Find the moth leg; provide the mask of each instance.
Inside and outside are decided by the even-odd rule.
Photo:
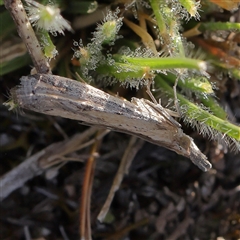
[[[175,80],[174,87],[173,85],[174,97],[174,103],[176,110],[178,114],[178,116],[181,116],[180,108],[179,106],[179,102],[177,96],[177,86],[180,75],[179,73],[177,77]]]
[[[175,116],[177,113],[172,111],[168,109],[166,109],[159,104],[155,104],[145,99],[144,98],[144,102],[150,106],[153,110],[159,114],[160,114],[165,117],[165,119],[169,121],[172,125],[176,127],[181,128],[181,124],[180,124],[173,118],[171,113],[174,113]]]
[[[180,117],[180,111],[177,98],[176,87],[175,88],[175,99],[174,103],[175,101],[175,107],[176,105],[177,112],[172,111],[172,110],[164,108],[166,112],[167,111],[171,116],[178,117]],[[155,105],[156,103],[156,106],[160,106],[158,105],[162,106],[161,104],[161,100],[160,98],[158,103],[156,99],[153,95],[150,89],[151,82],[149,82],[146,87],[147,88],[146,92],[149,96]],[[176,81],[176,85],[177,87],[177,83]]]
[[[146,86],[147,89],[146,92],[154,103],[157,105],[158,103],[156,99],[153,95],[151,91],[150,86],[152,84],[152,80],[151,82],[150,80]]]

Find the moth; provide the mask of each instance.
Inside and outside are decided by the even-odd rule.
[[[149,142],[165,147],[191,159],[191,161],[204,171],[206,171],[212,167],[204,154],[203,155],[194,143],[192,138],[183,133],[180,124],[171,117],[167,110],[163,108],[160,104],[156,104],[144,99],[133,98],[131,102],[104,92],[86,83],[76,81],[66,78],[49,74],[36,74],[34,75],[24,76],[20,79],[22,84],[10,90],[12,100],[5,105],[11,106],[16,105],[21,108],[49,115],[63,117],[79,121],[86,125],[93,125],[137,136]]]

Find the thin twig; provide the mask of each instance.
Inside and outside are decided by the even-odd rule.
[[[143,227],[148,224],[149,224],[149,218],[144,218],[128,226],[124,227],[124,228],[119,230],[107,237],[104,239],[109,240],[124,239],[124,236],[128,234],[131,231],[138,228]]]
[[[194,224],[194,220],[191,217],[187,216],[177,227],[174,231],[167,239],[169,240],[173,240],[177,239],[181,236],[185,234],[187,231],[187,227],[188,229],[189,225]]]
[[[138,151],[142,146],[144,142],[135,137],[131,137],[131,138],[122,158],[121,161],[120,165],[116,174],[114,178],[113,183],[110,190],[106,200],[97,218],[101,222],[103,221],[109,209],[114,196],[116,191],[118,190],[123,178],[125,174],[127,174],[131,163]]]
[[[30,22],[29,21],[25,10],[21,1],[19,0],[5,0],[4,2],[7,9],[10,13],[14,21],[17,28],[18,33],[22,40],[25,44],[27,48],[33,62],[34,66],[36,69],[38,73],[51,73],[50,67],[41,49],[41,47],[32,27]]]
[[[74,151],[84,141],[85,141],[97,131],[97,129],[93,127],[84,132],[75,135],[71,138],[57,143],[54,143],[24,161],[16,167],[4,175],[0,178],[1,186],[0,196],[0,200],[4,199],[15,190],[23,186],[25,182],[26,182],[34,177],[39,175],[43,173],[47,167],[51,166],[51,165],[55,164],[55,160],[60,158],[60,157],[70,153]],[[68,147],[71,146],[71,148]]]
[[[92,147],[91,154],[87,162],[86,167],[84,178],[83,182],[81,199],[80,206],[80,235],[82,240],[91,240],[91,224],[90,209],[91,197],[93,180],[96,161],[96,154],[99,148],[101,141],[101,139],[97,139],[94,143]],[[97,135],[101,135],[101,131],[99,131]]]

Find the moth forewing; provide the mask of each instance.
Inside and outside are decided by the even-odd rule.
[[[143,101],[155,111],[159,114],[160,114],[172,125],[176,127],[181,128],[181,124],[176,121],[169,113],[168,110],[163,107],[162,106],[159,102],[159,104],[155,104],[146,99],[142,99]]]

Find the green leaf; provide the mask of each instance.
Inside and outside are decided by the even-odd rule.
[[[13,60],[5,62],[1,62],[0,65],[0,76],[2,76],[6,74],[21,68],[25,66],[30,64],[31,63],[31,59],[29,55],[27,54],[24,55],[13,59]]]

